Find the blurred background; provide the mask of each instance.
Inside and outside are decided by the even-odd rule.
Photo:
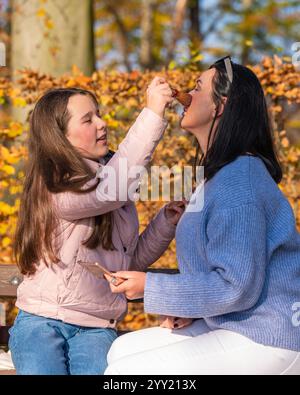
[[[51,87],[78,86],[91,90],[97,95],[103,116],[108,124],[110,132],[110,148],[115,150],[145,103],[144,95],[147,84],[157,74],[165,76],[176,88],[187,90],[192,88],[195,77],[217,59],[230,53],[233,60],[253,68],[262,83],[267,98],[279,155],[284,168],[285,176],[280,186],[291,202],[300,226],[300,81],[299,68],[291,58],[300,60],[300,1],[250,0],[232,1],[222,0],[0,0],[0,43],[5,44],[6,66],[0,68],[0,264],[13,264],[12,244],[24,174],[23,169],[27,154],[26,141],[28,134],[28,114],[38,97]],[[167,113],[169,125],[165,138],[160,144],[155,154],[154,163],[168,166],[191,164],[194,153],[194,143],[178,126],[178,107],[176,103]],[[133,329],[156,324],[156,317],[143,314],[141,305],[130,306],[128,315],[120,327]],[[141,232],[163,202],[138,202]],[[176,268],[175,242],[155,266]],[[14,300],[4,300],[8,323],[12,322],[15,315]]]
[[[299,12],[300,8],[300,1],[263,0],[117,0],[1,0],[0,26],[1,30],[0,40],[7,44],[8,60],[8,67],[12,70],[25,67],[35,68],[40,71],[57,75],[70,71],[74,63],[85,73],[90,74],[96,69],[113,68],[122,71],[130,71],[134,69],[153,69],[158,70],[164,67],[184,66],[192,61],[202,61],[207,64],[229,52],[238,61],[244,64],[259,62],[263,56],[270,55],[291,56],[291,44],[300,40]]]

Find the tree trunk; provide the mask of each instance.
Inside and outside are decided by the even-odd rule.
[[[9,0],[0,5],[0,17],[2,25],[0,28],[0,69],[1,77],[10,77],[10,52],[11,54],[10,47],[11,43],[10,36],[10,21]]]
[[[119,44],[123,59],[124,64],[128,72],[132,71],[131,70],[131,65],[129,59],[129,37],[128,32],[118,10],[118,6],[117,4],[113,4],[111,0],[102,0],[105,4],[106,10],[110,13],[111,13],[117,26],[119,35]]]
[[[247,40],[251,40],[253,36],[249,36],[245,30],[241,44],[241,63],[245,65],[249,64],[250,60],[250,48],[247,44]],[[242,0],[243,11],[243,15],[244,19],[246,18],[251,11],[251,8],[252,4],[251,0]]]
[[[92,0],[52,0],[43,4],[40,0],[12,0],[12,56],[11,63],[13,71],[24,68],[30,68],[39,70],[41,72],[57,76],[70,71],[73,65],[78,66],[85,74],[90,75],[94,69],[92,4]]]
[[[173,31],[171,40],[168,48],[167,57],[167,64],[171,61],[174,56],[174,52],[176,47],[177,41],[181,38],[185,16],[188,4],[188,0],[177,0],[175,8],[175,11],[173,21]]]
[[[191,49],[194,50],[201,50],[203,39],[201,31],[200,22],[200,9],[199,0],[189,0],[189,6],[188,4],[189,13],[190,27],[189,32],[189,36],[191,44]]]
[[[142,0],[142,8],[141,15],[142,13],[141,28],[141,41],[140,60],[140,64],[145,70],[146,68],[151,69],[153,65],[152,48],[153,23],[154,2],[153,0]]]

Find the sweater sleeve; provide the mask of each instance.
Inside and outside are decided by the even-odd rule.
[[[258,300],[264,284],[267,258],[266,220],[263,212],[252,203],[237,207],[217,210],[211,217],[207,225],[207,239],[205,264],[207,270],[192,273],[184,270],[179,275],[170,275],[147,273],[144,300],[146,312],[174,316],[196,318],[212,317],[239,311],[247,310],[254,306]],[[197,254],[197,240],[195,240],[195,249],[189,252],[190,256],[184,259],[205,259]],[[184,237],[190,237],[187,233]]]
[[[92,187],[99,179],[101,180],[97,187],[94,191],[84,194],[78,194],[70,192],[64,192],[52,195],[59,215],[63,219],[71,221],[101,215],[119,208],[123,206],[128,200],[128,190],[134,191],[138,186],[139,178],[131,174],[132,169],[145,167],[150,161],[155,149],[162,137],[167,125],[167,121],[160,117],[150,109],[144,108],[120,145],[117,151],[107,164],[100,168],[100,173],[86,184],[86,187]],[[123,189],[119,188],[122,183]]]
[[[139,237],[138,243],[131,263],[130,270],[144,271],[162,255],[168,247],[170,243],[175,236],[176,226],[168,221],[165,215],[165,205],[157,214],[142,233]]]

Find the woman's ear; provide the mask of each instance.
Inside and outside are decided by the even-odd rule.
[[[217,114],[216,113],[217,118],[221,116],[223,114],[225,106],[227,101],[227,97],[222,97],[222,100],[220,104],[215,110]]]

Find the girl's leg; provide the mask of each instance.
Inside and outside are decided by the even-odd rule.
[[[107,354],[113,342],[117,337],[117,333],[115,330],[108,328],[85,328],[81,327],[75,336],[74,336],[68,340],[68,347],[69,367],[71,375],[102,375],[107,367]]]
[[[126,356],[109,365],[105,372],[106,375],[122,375],[126,374],[149,375],[159,374],[182,375],[187,375],[191,374],[198,375],[263,375],[300,374],[300,364],[299,353],[293,351],[285,350],[264,346],[256,343],[245,337],[233,332],[222,330],[217,330],[157,348],[140,352]]]
[[[9,347],[11,351],[12,359],[18,375],[68,375],[66,356],[65,358],[65,339],[55,327],[50,325],[56,320],[50,320],[46,318],[20,311],[15,321],[14,325],[10,330]]]
[[[210,331],[204,320],[195,320],[190,326],[177,330],[168,329],[166,328],[156,327],[140,330],[123,335],[117,338],[113,344],[108,354],[107,361],[108,359],[108,364],[112,364],[117,360],[122,358],[128,355],[137,353],[175,343],[206,333]]]

